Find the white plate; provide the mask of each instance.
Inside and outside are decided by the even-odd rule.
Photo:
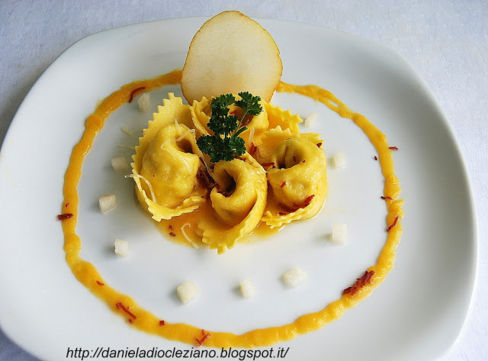
[[[291,322],[299,315],[321,309],[374,262],[385,239],[385,207],[380,198],[383,183],[378,164],[372,158],[376,152],[359,128],[319,104],[297,95],[276,94],[272,102],[305,116],[313,110],[321,114],[315,130],[322,133],[328,155],[341,150],[348,158],[347,170],[329,170],[329,195],[324,212],[311,221],[295,224],[265,241],[236,247],[221,257],[208,250],[196,251],[167,241],[135,204],[131,181],[111,172],[110,159],[117,155],[129,155],[129,151],[117,145],[134,145],[138,139],[121,133],[121,126],[141,130],[151,115],[138,112],[135,104],[126,105],[111,116],[86,159],[80,186],[80,218],[77,230],[83,241],[82,256],[95,264],[110,285],[134,297],[139,304],[170,322],[187,322],[205,329],[237,332]],[[373,294],[338,320],[320,330],[279,345],[291,347],[286,360],[428,360],[442,355],[456,339],[467,313],[473,287],[476,262],[476,239],[473,209],[465,168],[448,124],[422,81],[399,56],[382,46],[360,38],[302,24],[265,20],[260,23],[271,33],[280,48],[284,65],[283,81],[299,84],[317,84],[330,90],[351,108],[365,115],[388,136],[389,143],[399,147],[394,160],[406,202],[403,234],[395,267]],[[103,32],[84,39],[72,46],[44,73],[23,102],[6,136],[0,159],[0,320],[3,331],[23,348],[43,359],[64,360],[68,347],[147,347],[190,347],[132,329],[75,279],[64,261],[62,229],[55,216],[60,212],[64,174],[72,148],[82,134],[84,121],[100,99],[132,80],[152,77],[182,66],[190,39],[205,19],[191,18],[141,24]],[[203,290],[199,301],[182,307],[174,296],[174,287],[185,279],[193,279]],[[286,290],[279,281],[282,272],[297,264],[309,273],[309,282],[298,289]],[[347,223],[350,231],[348,246],[332,246],[326,238],[332,223]],[[242,278],[253,278],[259,293],[253,301],[243,301],[233,290]],[[117,210],[102,216],[97,209],[98,196],[114,192],[120,199]],[[131,255],[126,259],[116,259],[111,249],[115,237],[130,241]],[[151,93],[154,109],[167,92],[167,88]]]

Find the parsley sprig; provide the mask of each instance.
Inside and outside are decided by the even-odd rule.
[[[197,144],[201,151],[207,154],[211,157],[211,162],[215,163],[221,160],[228,161],[232,160],[235,156],[239,156],[245,153],[246,149],[244,140],[239,135],[248,128],[242,124],[248,115],[255,116],[262,112],[262,106],[258,103],[261,100],[259,96],[254,96],[248,92],[241,92],[237,94],[242,99],[238,100],[231,94],[224,94],[213,99],[211,103],[211,109],[212,113],[209,121],[208,126],[215,134],[202,136],[197,140]],[[229,115],[229,106],[234,104],[242,110],[242,115],[240,118],[235,115]]]

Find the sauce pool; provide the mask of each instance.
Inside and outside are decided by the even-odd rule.
[[[131,101],[135,93],[140,94],[156,88],[180,83],[182,70],[176,70],[152,79],[138,81],[126,84],[103,100],[93,113],[87,118],[83,135],[73,149],[64,179],[62,212],[74,215],[61,221],[65,239],[64,248],[67,262],[75,277],[113,311],[126,319],[131,326],[145,332],[188,344],[212,347],[240,347],[247,348],[271,345],[281,341],[289,340],[299,335],[319,329],[327,323],[337,319],[347,310],[365,298],[382,282],[393,266],[396,249],[402,233],[402,226],[399,220],[403,215],[402,207],[403,201],[398,199],[401,190],[398,179],[395,175],[392,151],[387,143],[386,136],[361,114],[353,112],[330,92],[314,85],[299,86],[281,82],[276,91],[301,94],[321,102],[344,118],[352,120],[367,136],[376,149],[384,180],[384,192],[387,211],[385,230],[385,241],[376,263],[367,269],[372,275],[365,284],[354,293],[346,293],[319,311],[302,315],[293,322],[280,326],[251,330],[242,334],[208,331],[191,325],[180,323],[170,323],[139,306],[133,298],[118,291],[106,283],[94,265],[80,258],[81,240],[76,233],[79,197],[77,187],[80,180],[84,158],[91,149],[94,139],[101,130],[111,113],[127,102]],[[188,217],[180,219],[181,225],[166,221],[159,225],[168,233],[173,232],[180,241],[188,243],[178,232],[183,224],[192,220]],[[171,224],[174,230],[168,229]],[[267,233],[264,228],[261,232]]]

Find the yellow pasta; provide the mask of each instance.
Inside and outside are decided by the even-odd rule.
[[[260,221],[266,205],[267,191],[267,183],[265,171],[248,153],[239,159],[218,162],[215,166],[214,173],[216,185],[211,192],[210,199],[213,211],[213,215],[205,217],[199,222],[198,227],[202,234],[202,242],[212,248],[216,248],[220,254],[227,249],[233,247],[235,243],[253,231]]]
[[[267,175],[269,190],[268,203],[262,220],[271,227],[280,227],[295,220],[311,218],[319,212],[324,202],[327,193],[326,160],[325,154],[322,148],[322,142],[317,134],[299,134],[293,133],[288,129],[284,131],[280,128],[276,128],[262,135],[262,145],[259,150],[259,161],[268,168]]]
[[[291,113],[288,109],[286,111],[279,107],[273,105],[269,103],[264,103],[264,107],[268,115],[269,129],[280,127],[283,129],[288,129],[294,133],[298,133],[299,129],[298,124],[303,122],[301,118],[297,115]]]
[[[194,129],[189,128],[192,124],[189,106],[183,104],[181,98],[176,98],[170,92],[169,99],[165,99],[143,133],[136,148],[136,153],[133,157],[132,170],[132,176],[136,184],[136,191],[137,197],[142,206],[148,210],[154,220],[168,219],[194,210],[204,203],[207,189],[199,183],[197,175],[202,171],[202,165],[199,158]]]
[[[211,100],[205,97],[189,106],[184,104],[171,93],[145,129],[133,160],[133,176],[139,201],[157,222],[167,220],[202,209],[194,215],[196,222],[190,222],[192,232],[200,238],[201,243],[222,253],[253,232],[261,221],[273,228],[280,227],[293,221],[307,219],[316,215],[322,207],[327,193],[326,160],[319,134],[299,134],[298,124],[302,121],[299,116],[262,101],[263,111],[258,115],[249,119],[248,129],[240,135],[247,141],[248,154],[230,161],[220,161],[213,165],[209,161],[209,157],[201,152],[195,142],[199,136],[213,134],[207,125],[211,114]],[[228,108],[230,113],[240,117],[242,110],[233,105]],[[202,182],[202,173],[207,181]]]

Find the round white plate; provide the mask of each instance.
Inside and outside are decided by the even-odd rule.
[[[207,330],[238,332],[288,323],[301,314],[318,310],[339,296],[375,260],[385,239],[385,205],[381,198],[383,181],[373,146],[351,121],[343,119],[322,105],[297,95],[276,94],[272,102],[303,116],[317,110],[320,120],[309,130],[322,133],[328,157],[339,151],[346,154],[348,165],[345,170],[328,169],[329,193],[325,208],[314,220],[290,225],[276,235],[256,243],[239,245],[222,256],[206,249],[198,251],[167,241],[140,209],[133,198],[133,182],[111,171],[110,158],[128,154],[151,114],[139,112],[135,103],[123,106],[111,116],[86,159],[79,188],[80,200],[78,233],[83,241],[82,256],[96,265],[107,283],[134,297],[139,304],[169,322],[187,322]],[[291,346],[286,360],[429,360],[443,354],[457,337],[467,313],[473,287],[476,263],[476,238],[474,214],[466,172],[457,146],[447,123],[429,91],[404,60],[390,50],[371,41],[325,29],[294,23],[265,20],[260,23],[271,33],[280,48],[284,66],[282,80],[297,84],[317,84],[331,91],[354,110],[365,115],[387,135],[390,144],[400,147],[394,158],[405,201],[404,232],[393,271],[369,298],[320,330],[276,346]],[[44,360],[63,360],[69,347],[156,348],[191,347],[134,330],[122,318],[114,314],[75,279],[64,261],[62,229],[55,216],[60,212],[64,174],[73,145],[80,139],[85,120],[98,101],[129,81],[153,77],[183,65],[190,39],[205,19],[191,18],[140,24],[95,34],[76,43],[53,63],[27,95],[10,128],[0,155],[0,318],[2,330],[22,347]],[[197,283],[203,293],[198,301],[183,307],[174,295],[175,286],[189,278]],[[309,282],[296,289],[286,289],[280,282],[281,273],[294,266],[302,267],[309,275]],[[344,247],[331,244],[327,237],[333,223],[347,223],[350,241]],[[118,208],[105,216],[97,210],[98,196],[112,192],[118,196]],[[243,278],[253,279],[258,293],[253,300],[242,300],[234,289]],[[116,258],[112,249],[115,237],[130,241],[131,255],[126,259]],[[152,91],[153,111],[169,90],[181,94],[177,86]],[[136,132],[132,137],[120,131],[123,125]]]

